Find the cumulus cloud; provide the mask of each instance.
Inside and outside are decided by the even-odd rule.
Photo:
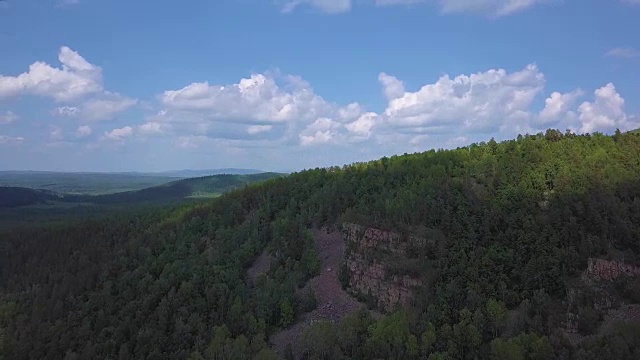
[[[104,138],[109,140],[120,141],[132,136],[134,132],[132,127],[128,126],[126,126],[122,128],[117,128],[110,131],[104,133]]]
[[[379,116],[373,112],[369,112],[362,115],[356,120],[352,122],[345,125],[345,127],[349,132],[353,134],[352,140],[362,140],[367,139],[371,136],[373,128],[379,120]]]
[[[389,146],[418,146],[427,142],[440,141],[439,145],[454,146],[449,140],[456,138],[455,145],[459,147],[461,139],[483,138],[490,134],[512,136],[521,133],[542,131],[548,127],[569,128],[578,132],[590,131],[595,128],[607,131],[612,127],[611,118],[616,126],[631,126],[631,117],[622,112],[622,102],[606,87],[597,91],[593,102],[577,103],[585,93],[580,89],[564,93],[552,92],[547,95],[542,108],[536,110],[537,100],[542,96],[545,85],[545,76],[534,63],[520,70],[510,72],[504,69],[492,69],[471,74],[445,75],[414,90],[408,90],[400,79],[386,73],[380,73],[378,79],[387,100],[386,108],[380,113],[368,111],[356,102],[341,106],[327,101],[315,93],[310,85],[299,77],[256,74],[230,85],[214,85],[207,83],[195,83],[178,90],[165,91],[160,97],[164,109],[149,120],[149,125],[139,128],[138,132],[154,131],[166,125],[177,138],[176,147],[195,148],[207,143],[232,142],[234,147],[260,147],[294,145],[305,147],[331,144],[335,146],[364,141]]]
[[[14,112],[10,111],[5,111],[4,113],[0,113],[0,124],[8,124],[13,122],[17,120],[19,118],[18,117]]]
[[[254,74],[231,85],[214,85],[206,82],[190,84],[181,89],[164,91],[159,97],[164,109],[148,120],[171,125],[175,131],[193,135],[201,135],[213,138],[241,139],[261,134],[260,139],[271,142],[290,143],[300,142],[302,131],[305,144],[318,143],[307,138],[316,135],[309,133],[310,125],[317,121],[321,123],[327,119],[337,124],[342,132],[346,131],[340,123],[354,122],[365,112],[364,108],[355,102],[343,106],[327,101],[315,93],[310,84],[297,76],[267,73],[265,74]],[[325,140],[332,134],[322,130]]]
[[[612,132],[617,128],[623,131],[632,129],[638,127],[638,122],[627,115],[624,110],[625,101],[617,91],[614,85],[610,83],[594,91],[595,99],[593,102],[583,102],[578,109],[580,124],[581,122],[580,132],[589,133],[596,131],[607,132]]]
[[[0,135],[0,145],[18,145],[22,144],[25,140],[25,138],[21,137],[13,137],[5,135]]]
[[[322,144],[332,142],[334,141],[342,125],[334,120],[327,118],[319,118],[305,128],[303,132],[299,136],[300,144],[304,146]]]
[[[545,106],[538,116],[538,124],[545,126],[550,126],[559,121],[571,119],[575,116],[575,113],[571,110],[578,98],[584,95],[584,92],[580,89],[567,93],[553,92],[545,101]]]
[[[634,48],[630,47],[622,47],[620,48],[614,48],[608,51],[605,55],[610,57],[625,58],[635,58],[640,57],[640,51]],[[640,0],[638,0],[639,2],[640,4]]]
[[[394,77],[383,72],[379,74],[378,79],[383,86],[384,93],[388,100],[392,100],[404,96],[405,90],[403,82]]]
[[[47,97],[59,102],[68,102],[90,94],[102,91],[102,72],[101,68],[88,62],[76,52],[63,45],[59,52],[58,58],[62,67],[55,68],[44,62],[38,61],[29,66],[29,71],[15,76],[0,75],[0,98],[16,96],[27,94]]]
[[[255,74],[248,78],[241,79],[237,84],[227,85],[210,85],[206,82],[202,83],[193,83],[181,89],[166,91],[161,95],[161,101],[168,110],[183,110],[205,114],[208,119],[263,124],[287,122],[300,117],[313,117],[320,113],[330,111],[331,105],[315,94],[311,88],[296,86],[292,91],[287,91],[280,87],[275,78],[262,74]]]
[[[440,127],[453,126],[457,129],[464,129],[474,131],[486,131],[495,130],[499,121],[515,121],[528,111],[535,97],[542,91],[545,81],[543,75],[535,65],[529,65],[522,70],[509,74],[503,69],[494,69],[470,75],[459,75],[452,79],[447,75],[440,77],[435,83],[426,85],[415,92],[406,92],[400,97],[390,100],[383,114],[391,127],[410,129],[417,133]],[[388,86],[382,80],[383,87]]]
[[[109,120],[113,119],[116,115],[129,109],[138,103],[138,100],[127,97],[116,93],[106,91],[89,99],[77,106],[63,106],[53,109],[51,113],[57,116],[78,118],[82,121],[96,121]]]
[[[91,121],[112,119],[116,114],[126,110],[136,104],[138,101],[113,92],[105,91],[103,87],[102,68],[90,63],[77,52],[64,45],[59,51],[58,58],[61,66],[56,68],[42,61],[38,61],[29,66],[29,70],[16,76],[0,75],[0,99],[23,95],[33,95],[49,98],[59,103],[71,104],[57,107],[50,112],[55,116],[76,117],[86,121]]]
[[[159,134],[163,133],[163,128],[166,126],[158,122],[150,121],[139,126],[138,128],[139,132],[146,135]]]

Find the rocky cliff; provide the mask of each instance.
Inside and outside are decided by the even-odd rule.
[[[389,311],[396,307],[409,304],[414,296],[413,288],[423,284],[420,274],[420,259],[411,259],[412,249],[423,248],[427,245],[427,239],[412,235],[404,236],[396,233],[345,222],[342,226],[346,242],[346,270],[348,274],[348,284],[351,292],[372,302],[379,309]]]
[[[640,267],[623,263],[618,261],[612,261],[601,259],[589,259],[586,275],[590,278],[598,280],[612,281],[621,276],[640,276]]]

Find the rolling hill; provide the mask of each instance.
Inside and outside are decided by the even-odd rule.
[[[99,204],[147,203],[159,203],[183,200],[189,198],[209,198],[218,196],[226,192],[234,190],[250,184],[284,176],[283,174],[275,173],[258,173],[260,174],[242,175],[232,175],[226,174],[184,179],[140,190],[88,197],[80,197],[74,198],[74,201],[81,201]]]
[[[0,186],[7,186],[37,189],[50,191],[63,194],[82,195],[98,195],[137,190],[158,185],[176,180],[176,177],[153,174],[125,173],[71,173],[40,171],[0,171]]]
[[[176,180],[159,185],[138,190],[100,195],[82,195],[62,193],[58,193],[48,190],[17,187],[0,186],[0,208],[14,208],[37,205],[49,205],[53,208],[58,204],[69,204],[80,203],[84,205],[91,204],[102,205],[166,203],[183,201],[187,199],[209,198],[218,196],[226,192],[240,188],[249,184],[283,176],[283,174],[275,173],[261,173],[248,175],[217,175],[195,178]]]
[[[46,190],[42,190],[26,188],[16,187],[0,186],[0,208],[15,208],[19,207],[46,203],[52,201],[59,201],[62,197],[57,193]]]

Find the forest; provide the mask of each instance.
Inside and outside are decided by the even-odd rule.
[[[276,359],[280,358],[329,359],[640,359],[640,321],[605,321],[608,314],[593,294],[595,286],[579,282],[591,258],[620,260],[629,265],[640,265],[640,135],[636,133],[576,134],[552,130],[497,143],[494,139],[451,150],[435,150],[394,156],[364,163],[303,171],[240,188],[204,202],[152,207],[145,212],[116,214],[75,223],[22,227],[0,231],[0,359]],[[268,339],[315,307],[315,295],[298,290],[322,270],[310,230],[325,227],[340,227],[345,222],[405,234],[443,234],[436,243],[414,250],[416,272],[430,275],[411,304],[388,311],[369,307],[335,322],[316,322],[302,334],[303,354],[277,353]],[[640,304],[640,280],[630,275],[598,286],[626,307]],[[265,250],[272,258],[271,268],[254,283],[247,281],[247,270]],[[575,315],[576,332],[569,332],[566,323],[568,313]]]

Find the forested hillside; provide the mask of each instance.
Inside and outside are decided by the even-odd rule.
[[[0,186],[0,208],[13,208],[43,203],[54,200],[59,200],[61,196],[49,191],[26,188],[5,186]]]
[[[222,174],[202,177],[183,179],[156,186],[134,191],[125,192],[95,196],[82,197],[78,197],[80,201],[94,202],[100,204],[139,203],[139,202],[158,203],[182,200],[186,198],[191,198],[214,197],[249,184],[277,177],[284,176],[282,174],[274,173],[260,173],[256,174],[242,175]]]
[[[364,311],[348,316],[339,323],[317,322],[302,337],[305,359],[640,359],[640,325],[636,322],[604,323],[607,313],[590,292],[602,288],[623,306],[640,303],[640,284],[636,278],[624,276],[608,283],[580,280],[590,258],[622,259],[626,265],[638,264],[640,252],[640,135],[628,133],[580,135],[550,130],[544,134],[530,135],[499,143],[491,141],[462,148],[409,154],[341,167],[305,171],[237,190],[202,204],[68,226],[27,229],[0,234],[0,359],[277,359],[268,342],[269,336],[292,323],[315,306],[314,295],[296,290],[321,271],[310,228],[339,227],[346,222],[401,234],[434,239],[420,248],[412,248],[410,266],[398,267],[395,271],[419,274],[425,279],[411,304],[378,317]],[[273,258],[268,272],[253,283],[246,280],[246,271],[264,250]],[[570,313],[577,323],[577,333],[570,332],[566,320]]]

